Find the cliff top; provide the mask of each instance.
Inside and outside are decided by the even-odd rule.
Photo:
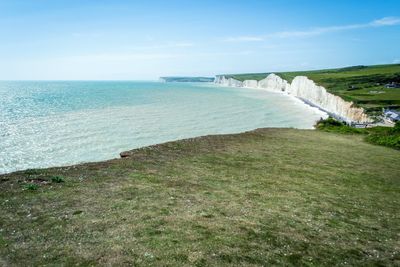
[[[276,72],[280,77],[290,82],[297,76],[306,76],[318,84],[325,87],[328,91],[343,98],[348,101],[352,101],[358,106],[362,106],[369,114],[379,113],[385,108],[400,109],[400,88],[391,88],[387,85],[392,83],[396,84],[400,84],[400,64],[390,64],[390,65],[356,66],[334,69],[288,72]],[[246,74],[225,75],[242,81],[248,79],[260,80],[265,78],[270,73],[252,73]]]

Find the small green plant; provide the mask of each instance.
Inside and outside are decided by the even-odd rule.
[[[32,183],[29,183],[25,185],[25,189],[27,190],[34,191],[38,189],[40,187],[36,184]]]
[[[322,118],[318,121],[316,125],[321,127],[334,126],[343,126],[345,125],[341,122],[331,117],[326,118],[328,119],[322,119]]]
[[[391,129],[391,131],[393,134],[398,133],[400,133],[400,121],[398,121],[394,124],[396,125]]]
[[[52,182],[56,183],[60,183],[65,182],[65,181],[64,177],[60,176],[52,176],[51,179]]]
[[[363,129],[354,128],[346,125],[343,123],[331,117],[328,117],[330,118],[318,120],[315,126],[318,130],[320,130],[330,132],[345,133],[358,134],[362,133],[366,133],[367,132]]]

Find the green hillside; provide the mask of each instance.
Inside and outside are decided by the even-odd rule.
[[[383,107],[388,108],[400,109],[400,88],[385,88],[385,84],[393,82],[400,83],[400,64],[394,64],[390,65],[358,66],[336,69],[310,71],[288,72],[275,73],[284,79],[291,82],[295,76],[306,76],[314,81],[318,84],[323,86],[330,92],[341,97],[346,100],[352,101],[357,105],[365,108],[368,113],[372,114],[381,112]],[[249,74],[227,75],[242,81],[248,79],[260,80],[266,77],[269,73],[261,73],[257,74]]]
[[[130,157],[103,162],[40,170],[31,170],[0,176],[0,266],[10,266],[193,266],[400,266],[400,220],[399,214],[400,198],[400,153],[396,150],[363,142],[363,135],[347,135],[311,130],[277,129],[261,129],[241,134],[210,136],[172,142],[136,150],[130,153]]]
[[[230,77],[240,81],[249,80],[256,80],[258,81],[263,79],[271,73],[248,73],[246,74],[225,74],[222,76]]]

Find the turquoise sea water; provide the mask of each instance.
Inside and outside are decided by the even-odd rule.
[[[235,133],[262,127],[284,127],[311,128],[315,121],[325,115],[316,109],[307,106],[298,100],[284,95],[260,90],[222,87],[211,84],[189,83],[127,82],[95,82],[89,81],[75,82],[0,82],[0,174],[23,169],[67,165],[83,162],[104,160],[117,157],[121,151],[173,140],[210,134]]]

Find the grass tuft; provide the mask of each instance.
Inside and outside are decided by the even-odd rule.
[[[62,176],[52,176],[51,179],[52,182],[57,183],[61,183],[65,182],[65,178]]]
[[[34,191],[38,189],[40,187],[36,184],[32,183],[29,183],[25,185],[24,188],[26,190]]]

